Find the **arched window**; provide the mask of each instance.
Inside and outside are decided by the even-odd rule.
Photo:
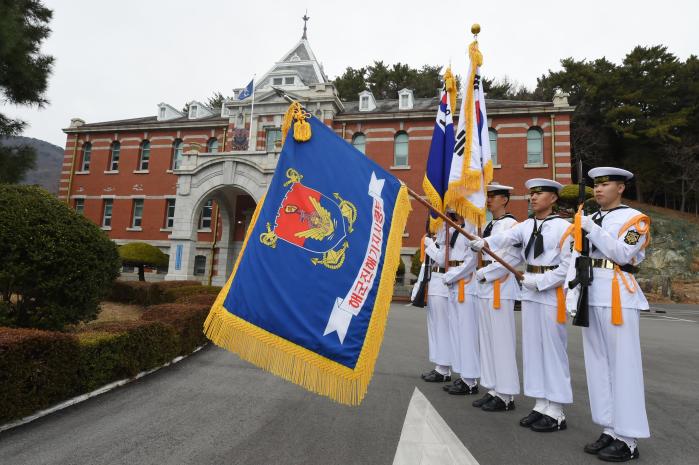
[[[148,140],[144,140],[141,144],[139,158],[139,170],[143,171],[147,171],[149,169],[150,149],[150,143]]]
[[[408,134],[401,131],[396,134],[394,142],[394,166],[408,166]]]
[[[193,275],[202,276],[206,274],[206,256],[200,255],[195,255]]]
[[[120,152],[120,144],[118,141],[114,141],[111,145],[110,154],[110,158],[109,165],[107,169],[110,171],[118,171],[119,166]]]
[[[90,142],[88,142],[83,145],[82,156],[81,171],[89,171],[91,158],[91,154],[92,146]]]
[[[366,142],[366,137],[363,133],[359,132],[353,135],[352,140],[352,145],[358,150],[364,154],[367,152],[365,152]]]
[[[179,169],[183,159],[183,152],[184,144],[181,139],[176,139],[173,144],[172,167],[172,169]]]
[[[219,143],[217,138],[211,137],[207,142],[207,152],[212,153],[218,153],[218,151]]]
[[[497,139],[498,135],[496,130],[490,127],[488,130],[490,147],[491,157],[493,165],[498,165],[497,143]]]
[[[543,131],[537,127],[532,127],[527,132],[527,164],[534,165],[543,164]]]

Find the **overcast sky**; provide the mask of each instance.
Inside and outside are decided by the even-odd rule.
[[[65,146],[65,134],[61,131],[74,116],[92,122],[155,115],[157,103],[166,102],[179,109],[191,99],[204,100],[218,90],[229,96],[233,88],[244,86],[256,73],[259,78],[301,38],[304,9],[309,9],[308,38],[313,51],[331,80],[343,72],[346,67],[360,67],[379,59],[388,64],[402,62],[418,68],[424,64],[443,65],[451,62],[456,73],[465,74],[467,44],[471,41],[470,24],[481,23],[480,48],[484,55],[483,74],[488,77],[506,77],[533,88],[537,77],[549,70],[560,69],[560,58],[592,59],[604,56],[618,64],[634,46],[664,44],[682,60],[699,52],[699,3],[695,0],[667,0],[662,2],[642,0],[532,1],[380,0],[306,1],[164,0],[44,0],[53,11],[52,32],[41,50],[56,59],[47,94],[50,104],[44,109],[1,106],[1,112],[28,122],[24,135]]]

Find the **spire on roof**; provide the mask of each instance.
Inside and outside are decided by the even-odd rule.
[[[307,21],[311,18],[307,16],[307,9],[303,17],[304,25],[302,38],[303,40],[307,40]]]

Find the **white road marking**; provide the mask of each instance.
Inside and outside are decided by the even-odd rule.
[[[410,400],[393,463],[393,465],[413,465],[428,464],[451,465],[479,465],[476,460],[426,398],[416,387]]]
[[[645,315],[641,314],[642,318],[651,320],[658,319],[665,319],[673,321],[677,321],[688,322],[697,323],[696,321],[692,320],[683,319],[672,317],[661,315],[654,314],[650,315]]]

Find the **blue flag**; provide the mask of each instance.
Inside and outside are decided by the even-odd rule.
[[[455,102],[455,81],[449,68],[445,74],[444,84],[441,94],[429,153],[426,168],[425,176],[423,180],[423,189],[430,203],[440,212],[445,211],[444,198],[448,188],[449,176],[455,143],[455,139],[452,113]],[[441,224],[442,220],[431,210],[430,215],[430,230],[434,233]]]
[[[359,404],[366,393],[381,343],[399,261],[402,236],[410,207],[406,188],[400,181],[339,137],[320,121],[304,112],[298,104],[293,104],[283,127],[284,144],[270,187],[257,207],[233,272],[214,305],[205,324],[205,333],[214,342],[258,366],[315,392],[346,404]]]
[[[246,87],[241,90],[238,96],[238,100],[243,100],[251,96],[253,92],[254,80],[253,78]]]

